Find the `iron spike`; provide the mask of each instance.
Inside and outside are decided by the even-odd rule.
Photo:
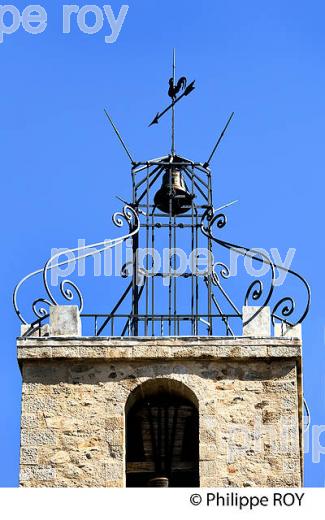
[[[213,149],[212,153],[211,153],[209,158],[203,165],[204,168],[208,168],[209,165],[220,143],[231,121],[234,115],[234,112],[232,112],[223,130],[220,135],[214,148]]]
[[[117,136],[124,149],[128,156],[132,164],[133,165],[137,164],[133,159],[129,151],[120,134],[112,119],[108,113],[106,109],[104,109],[104,112],[109,121]]]
[[[217,212],[222,210],[226,208],[231,206],[236,203],[240,201],[239,200],[235,200],[233,201],[228,203],[216,209],[214,209],[214,212]]]

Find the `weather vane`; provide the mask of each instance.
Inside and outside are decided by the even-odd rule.
[[[187,86],[187,78],[183,75],[176,83],[176,53],[174,48],[173,53],[173,75],[169,80],[169,85],[168,94],[172,101],[162,112],[158,112],[155,117],[149,125],[149,127],[155,124],[158,124],[160,119],[170,110],[172,110],[172,138],[171,155],[175,156],[175,105],[184,97],[188,96],[195,88],[195,79]],[[133,166],[137,166],[139,163],[134,160],[127,146],[115,124],[108,112],[104,109],[105,114]],[[215,145],[207,161],[201,164],[204,168],[208,168],[213,157],[234,115],[234,112],[232,112]],[[177,95],[183,89],[183,93],[177,97]]]
[[[183,76],[176,82],[176,75],[175,48],[173,54],[173,76],[169,80],[169,85],[168,96],[172,99],[172,103],[169,104],[162,112],[158,112],[155,117],[149,125],[150,126],[157,124],[163,115],[165,115],[170,109],[174,109],[175,105],[184,97],[188,96],[195,88],[195,80],[193,81],[187,86],[187,77]],[[182,89],[183,93],[178,97],[177,96]]]
[[[168,96],[173,100],[162,112],[158,112],[155,117],[149,125],[149,127],[155,124],[158,124],[160,119],[168,112],[172,109],[172,156],[175,152],[175,105],[182,99],[190,94],[195,88],[195,80],[188,85],[187,84],[187,79],[184,75],[176,82],[176,54],[174,48],[173,53],[173,76],[169,79],[169,83]],[[183,89],[183,93],[177,97],[177,95]]]

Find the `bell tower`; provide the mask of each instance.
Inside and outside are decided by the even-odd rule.
[[[303,450],[304,406],[302,387],[301,323],[309,312],[310,288],[301,275],[275,263],[266,254],[225,239],[227,217],[225,212],[234,202],[216,207],[213,202],[211,163],[234,114],[230,116],[208,159],[201,161],[186,158],[175,149],[175,108],[197,88],[183,76],[177,80],[174,52],[172,77],[169,81],[169,105],[157,114],[149,126],[153,127],[171,114],[171,146],[168,155],[143,161],[134,160],[110,115],[106,115],[130,161],[132,197],[113,217],[113,224],[125,231],[115,238],[56,254],[41,268],[26,276],[15,288],[12,302],[23,327],[17,342],[18,358],[23,378],[21,432],[20,484],[26,487],[217,487],[266,486],[289,487],[300,486],[303,481]],[[100,282],[109,286],[101,311],[91,309],[75,272],[54,286],[50,274],[65,266],[126,247],[128,252],[120,267],[117,281],[104,279]],[[28,314],[27,302],[20,295],[25,286],[37,280],[42,282],[42,292],[32,303],[33,319]],[[289,280],[289,290],[298,292],[296,298],[275,283],[280,271]],[[232,272],[230,255],[236,255],[238,270]]]

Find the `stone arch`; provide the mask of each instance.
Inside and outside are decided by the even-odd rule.
[[[195,407],[199,410],[199,400],[195,392],[187,385],[183,382],[173,378],[161,377],[147,379],[146,381],[145,381],[136,385],[131,391],[128,396],[125,405],[125,413],[127,413],[129,409],[139,398],[143,398],[149,394],[151,395],[157,393],[161,390],[166,390],[171,393],[176,393],[191,401]]]
[[[178,487],[199,486],[199,424],[198,399],[192,390],[183,383],[178,380],[167,378],[150,379],[135,387],[128,397],[125,407],[126,447],[126,487],[158,486]]]

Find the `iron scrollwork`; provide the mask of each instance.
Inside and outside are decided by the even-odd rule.
[[[302,311],[293,321],[289,321],[290,316],[292,318],[296,309],[296,304],[293,296],[285,296],[271,306],[271,316],[273,326],[277,320],[291,327],[301,323],[305,318],[309,310],[311,297],[310,287],[304,278],[293,270],[280,265],[272,261],[269,257],[259,250],[251,249],[228,242],[216,237],[213,233],[213,227],[215,224],[218,229],[222,229],[227,223],[227,217],[222,213],[214,213],[213,209],[209,208],[202,217],[201,224],[201,231],[206,237],[223,248],[233,251],[244,257],[247,256],[253,260],[269,266],[271,275],[267,288],[261,279],[254,280],[249,286],[244,297],[243,303],[246,307],[251,302],[259,304],[258,310],[247,320],[242,324],[245,325],[251,321],[260,313],[262,308],[270,304],[276,287],[276,271],[279,270],[283,271],[299,280],[305,290],[306,296],[306,301]],[[220,276],[224,279],[229,278],[230,274],[229,269],[224,263],[217,262],[214,267],[214,271],[210,275],[212,284],[218,287],[234,310],[240,316],[240,312],[222,287],[218,275],[215,271],[216,266],[221,268]]]
[[[16,286],[13,293],[13,305],[16,313],[21,322],[26,325],[28,323],[20,309],[18,303],[18,297],[20,290],[25,283],[38,275],[42,275],[43,287],[47,296],[35,299],[31,304],[32,311],[37,320],[43,320],[49,316],[49,307],[59,305],[59,301],[54,294],[54,289],[51,285],[49,279],[49,274],[51,270],[62,266],[66,266],[73,262],[77,262],[85,258],[99,254],[107,250],[115,247],[138,233],[140,228],[140,223],[138,214],[134,208],[129,205],[125,205],[122,211],[113,214],[112,219],[114,225],[120,228],[127,224],[129,228],[129,232],[122,236],[81,247],[64,250],[54,255],[45,263],[44,267],[33,272],[24,277]],[[67,278],[60,282],[59,289],[60,294],[66,302],[76,301],[80,312],[83,310],[84,304],[83,296],[78,286],[72,281]],[[67,255],[65,260],[59,261],[60,256]]]

